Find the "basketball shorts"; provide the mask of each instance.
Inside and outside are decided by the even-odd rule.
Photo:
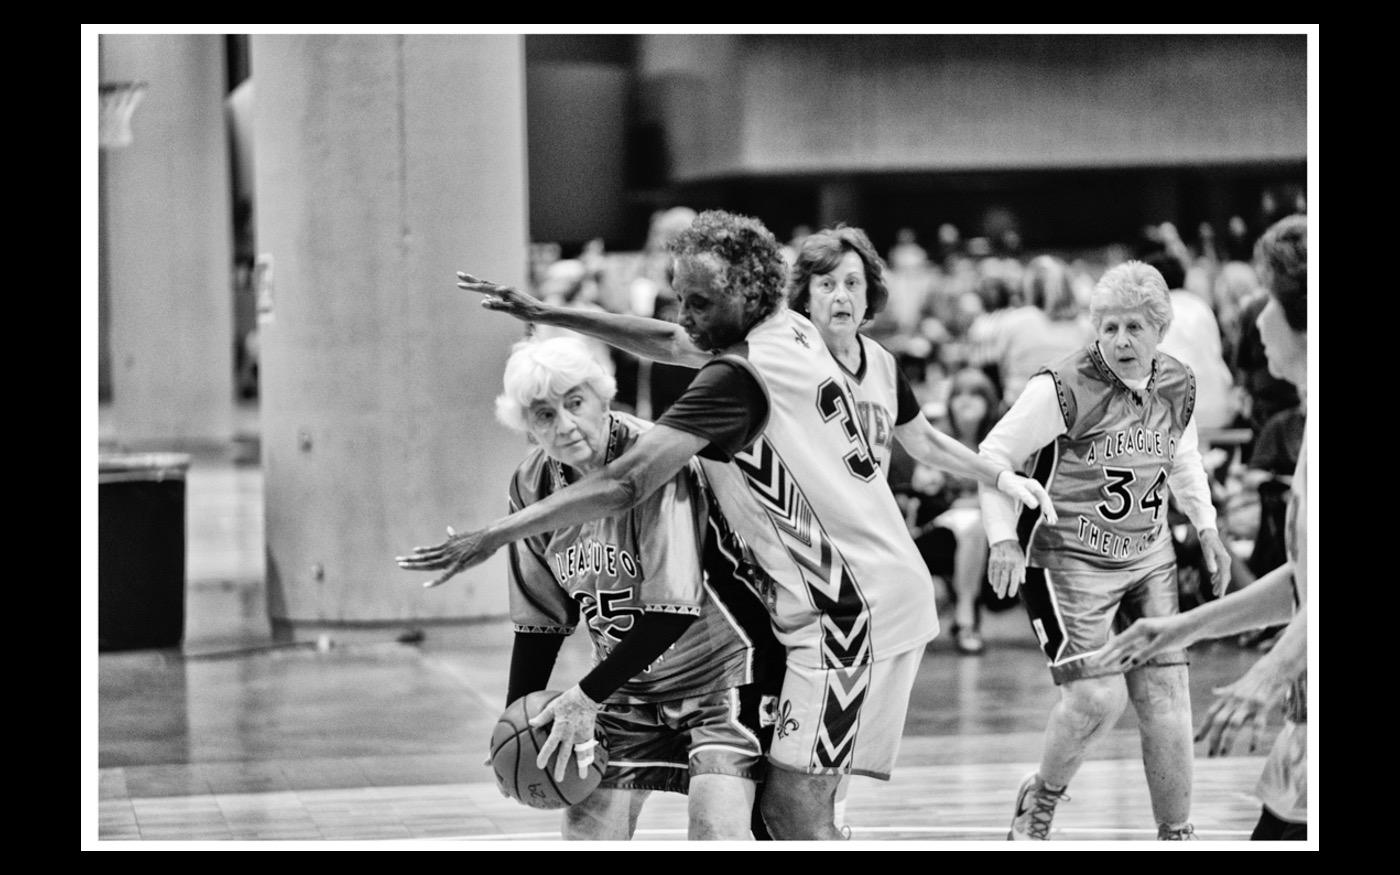
[[[808,774],[858,774],[882,780],[889,780],[901,741],[909,700],[924,648],[918,647],[894,656],[850,668],[815,669],[789,663],[779,699],[769,757],[770,766]]]
[[[758,781],[763,777],[763,749],[771,730],[760,729],[760,714],[764,707],[758,687],[749,685],[681,699],[654,703],[604,704],[596,719],[606,733],[609,761],[601,786],[619,789],[642,789],[687,793],[691,776],[706,774],[731,775]]]
[[[1179,613],[1176,567],[1174,559],[1155,566],[1125,571],[1058,570],[1027,567],[1021,594],[1033,629],[1048,659],[1052,678],[1057,685],[1073,680],[1120,673],[1112,667],[1090,665],[1089,658],[1105,646],[1113,633],[1127,628],[1137,618],[1167,616]],[[1172,650],[1155,655],[1143,665],[1187,665],[1185,651]]]

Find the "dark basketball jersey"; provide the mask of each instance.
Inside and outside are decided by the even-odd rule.
[[[616,702],[655,702],[694,696],[755,681],[756,644],[770,634],[763,616],[735,599],[753,599],[751,592],[731,579],[735,566],[724,567],[725,558],[737,560],[736,548],[718,544],[725,524],[712,507],[698,465],[692,463],[635,508],[617,516],[557,530],[511,544],[509,567],[511,616],[517,631],[571,634],[582,616],[598,662],[606,658],[644,612],[663,612],[693,615],[700,619],[642,673],[627,682],[608,700]],[[537,449],[518,467],[510,487],[511,513],[540,500],[567,486],[566,467]],[[610,415],[608,462],[625,452],[651,424],[616,411]]]
[[[1195,401],[1195,382],[1189,368],[1170,356],[1158,353],[1148,383],[1140,392],[1129,388],[1114,374],[1095,343],[1040,371],[1052,377],[1067,432],[1040,450],[1031,462],[1031,473],[1049,491],[1059,516],[1058,524],[1047,524],[1035,510],[1025,509],[1018,528],[1031,566],[1055,569],[1109,570],[1155,565],[1172,558],[1172,549],[1167,526],[1167,486],[1177,445],[1192,414]]]

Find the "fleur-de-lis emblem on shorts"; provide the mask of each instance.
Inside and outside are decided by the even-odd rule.
[[[785,700],[782,703],[777,716],[776,732],[779,738],[783,738],[792,733],[797,731],[800,727],[800,722],[791,717],[792,705],[791,700]]]

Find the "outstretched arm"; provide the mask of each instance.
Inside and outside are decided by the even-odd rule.
[[[461,571],[485,561],[501,546],[527,537],[600,518],[614,516],[635,506],[675,475],[688,460],[707,445],[707,439],[659,424],[643,434],[632,448],[597,473],[480,530],[452,535],[442,544],[415,548],[410,554],[396,558],[399,566],[407,570],[440,570],[444,572],[424,586],[438,586]]]
[[[1057,519],[1053,505],[1041,484],[1032,479],[1018,475],[1008,466],[1001,466],[979,455],[937,429],[924,416],[919,416],[894,428],[895,437],[912,458],[928,466],[978,481],[1000,491],[1013,500],[1034,508],[1040,508],[1047,521],[1053,524]]]
[[[1286,564],[1255,581],[1246,588],[1183,613],[1167,617],[1143,618],[1113,638],[1095,660],[1120,669],[1144,662],[1160,652],[1184,648],[1198,641],[1222,637],[1288,621],[1293,614],[1293,565]]]
[[[1242,737],[1248,739],[1247,752],[1254,753],[1265,736],[1267,716],[1272,707],[1281,700],[1289,685],[1306,670],[1307,612],[1304,605],[1298,612],[1270,651],[1262,657],[1236,682],[1213,691],[1217,697],[1195,739],[1207,742],[1207,756],[1227,755]]]
[[[458,272],[458,288],[483,294],[482,305],[487,309],[506,313],[522,321],[539,323],[568,329],[597,338],[611,345],[640,357],[665,363],[696,368],[702,367],[711,357],[693,343],[683,329],[677,324],[646,317],[576,309],[549,305],[517,289],[483,280],[466,273]]]

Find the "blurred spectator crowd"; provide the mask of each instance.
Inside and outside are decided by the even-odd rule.
[[[1203,223],[1190,246],[1170,221],[1143,228],[1133,240],[1079,252],[1025,252],[1015,232],[965,239],[951,223],[941,226],[929,252],[911,229],[900,229],[885,258],[888,304],[862,331],[895,354],[929,420],[974,447],[1038,369],[1093,341],[1095,332],[1088,318],[1088,299],[1097,280],[1107,269],[1130,258],[1146,261],[1161,271],[1171,291],[1174,317],[1159,349],[1190,365],[1197,378],[1197,417],[1226,541],[1237,555],[1236,578],[1241,586],[1283,562],[1283,508],[1302,437],[1303,410],[1295,387],[1270,376],[1255,321],[1268,299],[1251,262],[1253,239],[1268,223],[1252,230],[1236,216],[1220,236]],[[602,240],[589,241],[575,258],[562,258],[559,244],[537,243],[530,250],[533,292],[548,303],[674,320],[679,305],[671,286],[667,242],[697,215],[688,207],[655,212],[642,252],[605,252]],[[654,420],[689,384],[693,370],[643,361],[590,340],[597,355],[619,382],[614,406]],[[929,521],[967,500],[968,485],[924,469],[902,454],[897,443],[889,475],[916,539],[929,535]],[[1203,596],[1189,525],[1179,525],[1183,610]],[[955,422],[950,400],[963,393],[983,396],[988,408],[977,423]],[[951,546],[923,550],[934,574],[946,577]],[[785,248],[790,264],[810,228],[800,225]]]

